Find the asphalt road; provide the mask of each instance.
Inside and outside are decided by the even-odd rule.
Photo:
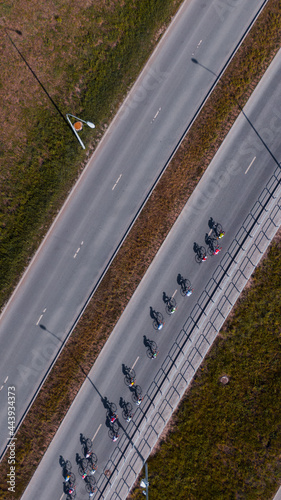
[[[84,483],[77,472],[76,455],[82,456],[80,435],[92,439],[99,466],[96,475],[98,486],[105,483],[104,471],[110,469],[113,473],[123,450],[134,446],[141,458],[147,451],[147,446],[137,447],[142,437],[138,432],[138,422],[149,417],[144,406],[136,407],[133,421],[127,424],[121,415],[120,400],[132,401],[129,388],[124,384],[123,364],[135,368],[137,384],[141,385],[143,396],[154,383],[157,388],[157,377],[163,371],[173,351],[172,347],[176,337],[198,303],[198,299],[207,288],[210,280],[236,238],[246,218],[276,171],[280,177],[281,146],[280,142],[281,122],[281,113],[278,108],[281,94],[280,72],[281,66],[281,52],[279,52],[219,150],[162,246],[129,303],[64,420],[23,496],[23,500],[36,500],[40,491],[40,499],[51,498],[59,500],[62,496],[63,490],[62,470],[59,464],[59,456],[71,461],[77,480],[77,498],[87,498]],[[221,244],[223,249],[218,256],[209,257],[206,263],[196,264],[193,248],[194,242],[204,245],[205,234],[209,232],[208,222],[211,217],[221,223],[226,232]],[[120,421],[119,442],[113,443],[108,435],[106,400],[116,403]],[[194,289],[193,295],[188,298],[181,296],[177,279],[179,273],[190,280]],[[162,313],[166,322],[160,333],[154,329],[150,315],[150,307]],[[145,344],[145,337],[158,342],[159,354],[156,360],[148,359]],[[166,315],[163,292],[176,298],[178,309],[173,316]],[[133,467],[128,449],[119,463],[118,481],[121,482],[123,464]],[[112,490],[103,497],[100,490],[94,498],[126,498],[116,494],[113,483]],[[201,329],[195,330],[191,344],[195,345]],[[155,440],[155,431],[151,429],[151,441]],[[146,425],[152,421],[150,416]],[[150,407],[150,412],[157,411]]]
[[[215,0],[206,2],[196,0],[185,3],[162,40],[72,192],[3,313],[0,322],[0,417],[1,453],[7,442],[7,391],[10,386],[16,386],[16,417],[19,422],[92,290],[95,286],[147,195],[188,125],[193,118],[237,44],[260,8],[265,2],[261,0],[239,0],[232,2]],[[200,64],[192,63],[192,58],[196,59]],[[83,117],[92,121],[95,117]]]

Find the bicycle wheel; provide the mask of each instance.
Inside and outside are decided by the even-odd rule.
[[[129,401],[126,405],[126,412],[129,413],[131,412],[133,408],[131,403]]]
[[[67,459],[64,466],[66,471],[66,472],[70,472],[72,468],[72,465],[70,461],[68,460]]]
[[[132,382],[132,378],[134,381],[134,378],[127,374],[125,377],[124,381],[126,386],[131,386]]]
[[[153,321],[153,327],[155,330],[159,330],[159,324],[157,320],[155,318]]]
[[[216,229],[215,231],[217,236],[219,236],[219,235],[222,231],[222,225],[218,223],[216,225]]]
[[[110,413],[115,413],[117,411],[117,407],[115,403],[110,403],[109,406],[109,410],[112,412]]]
[[[89,450],[91,450],[92,446],[92,442],[90,438],[87,438],[85,442],[85,447]]]
[[[206,253],[206,248],[203,246],[201,246],[199,250],[198,255],[199,253],[202,259],[203,257]]]
[[[159,323],[163,323],[163,319],[164,319],[162,314],[160,312],[156,312],[158,313],[155,313],[156,318]]]
[[[96,483],[96,479],[92,476],[87,476],[86,480],[86,484],[92,486],[94,486]]]
[[[115,432],[113,433],[117,433],[119,430],[119,425],[117,421],[116,421],[111,425],[111,429]]]
[[[172,315],[175,311],[176,307],[174,306],[170,306],[170,304],[167,304],[165,308],[166,312],[168,315]]]
[[[191,288],[191,283],[188,279],[184,279],[181,284],[181,287],[180,292],[182,296],[185,296],[186,295],[186,291],[190,288]]]
[[[135,404],[137,402],[139,398],[138,397],[134,392],[132,395],[132,400]]]
[[[85,469],[80,465],[79,464],[78,471],[79,475],[82,476],[86,473],[86,469]]]
[[[202,262],[202,257],[198,254],[196,254],[195,259],[196,263],[201,264]]]
[[[134,369],[130,369],[128,372],[128,374],[131,378],[135,379],[136,378],[136,374]]]
[[[70,485],[74,485],[76,480],[75,474],[71,472],[69,476],[70,476],[69,479],[69,483]]]
[[[139,396],[142,394],[142,389],[138,384],[136,387],[135,385],[134,391],[135,389],[135,393],[138,397]]]
[[[113,429],[110,429],[108,433],[109,436],[111,440],[112,440],[115,435],[115,433]]]
[[[85,488],[88,493],[94,493],[96,490],[95,484],[86,484]]]
[[[92,465],[96,465],[98,461],[98,459],[95,453],[92,453],[89,459],[90,464]]]

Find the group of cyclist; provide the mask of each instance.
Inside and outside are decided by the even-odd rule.
[[[206,234],[205,240],[209,247],[210,255],[216,255],[223,249],[216,244],[216,241],[221,240],[225,235],[221,225],[217,223],[211,218],[209,224],[212,230],[212,235]],[[68,498],[74,498],[76,492],[75,477],[68,469],[64,479],[65,481]],[[192,295],[193,291],[191,284],[187,279],[181,278],[180,283],[182,295],[188,297]],[[118,416],[115,411],[110,411],[110,420],[112,441],[116,442],[119,437],[118,431],[114,430],[114,424],[117,420]],[[177,309],[174,297],[165,297],[166,308],[166,312],[170,315],[175,313]],[[96,463],[92,460],[90,466],[86,465],[81,475],[83,479],[88,479],[88,474],[93,475],[97,469]],[[164,325],[163,316],[159,313],[153,311],[153,317],[154,325],[157,330],[161,330]],[[125,379],[126,383],[129,387],[134,388],[136,380],[135,375],[133,370],[128,369]],[[197,258],[203,262],[207,261],[207,255],[205,249],[195,244],[195,250]],[[124,404],[123,416],[128,423],[132,420],[133,416],[130,403]],[[149,358],[155,359],[158,354],[156,343],[152,341],[148,341]],[[140,394],[138,395],[136,390],[134,402],[139,407],[144,399]],[[89,497],[91,498],[94,494],[95,489],[93,482],[89,481],[88,486]],[[92,453],[90,447],[85,446],[85,457],[87,461],[91,459]]]

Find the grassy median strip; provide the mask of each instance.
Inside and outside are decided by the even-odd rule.
[[[184,500],[230,500],[234,499],[267,500],[272,498],[281,480],[281,407],[280,402],[281,380],[281,332],[280,311],[281,289],[281,230],[269,250],[268,255],[254,273],[251,287],[245,290],[231,315],[202,365],[185,397],[173,418],[169,435],[164,438],[158,450],[148,462],[149,478],[149,495],[152,500],[177,498]],[[138,486],[129,498],[136,500],[144,497]],[[220,381],[221,377],[226,375],[230,381],[224,386]]]
[[[279,0],[270,0],[254,27],[236,56],[185,140],[150,199],[104,279],[77,328],[60,357],[37,399],[26,418],[17,436],[17,492],[14,498],[19,498],[72,401],[121,313],[167,234],[235,119],[240,111],[239,106],[244,104],[280,46],[281,11]],[[6,498],[6,475],[7,465],[5,459],[0,466],[1,479],[0,488],[1,498]],[[116,290],[113,296],[108,290]]]

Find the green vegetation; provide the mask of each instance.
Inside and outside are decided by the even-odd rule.
[[[100,351],[113,327],[144,273],[207,166],[240,111],[236,98],[242,106],[247,99],[280,46],[281,10],[279,0],[269,0],[268,4],[225,74],[222,81],[216,88],[157,187],[117,256],[73,335],[69,341],[17,435],[17,492],[15,498],[19,498],[25,486],[30,478],[85,377]],[[6,476],[7,464],[4,459],[0,466],[0,498],[7,499]],[[108,288],[116,290],[114,297],[108,294]],[[79,117],[80,110],[75,107],[75,112]],[[94,119],[91,113],[86,119]],[[235,78],[239,71],[239,79]],[[52,205],[50,201],[49,214]]]
[[[258,500],[268,500],[272,498],[281,480],[281,409],[280,402],[281,380],[281,332],[280,311],[281,289],[281,241],[279,236],[279,241],[275,241],[268,254],[253,276],[252,286],[243,293],[232,317],[224,327],[197,375],[173,419],[173,429],[162,443],[158,452],[148,462],[150,499],[168,500],[175,498],[186,500],[233,500],[237,499]],[[138,487],[131,495],[131,500],[144,498]],[[229,384],[223,385],[219,380],[225,373],[229,378]]]
[[[0,169],[1,182],[0,199],[0,306],[6,301],[30,257],[36,249],[52,219],[65,198],[87,159],[71,131],[44,92],[13,45],[12,41],[30,66],[63,115],[67,112],[95,122],[96,132],[84,129],[83,139],[92,152],[110,119],[154,47],[163,27],[175,12],[182,0],[118,0],[110,2],[71,0],[56,2],[52,9],[44,0],[17,1],[7,0],[5,7],[5,17],[1,23],[8,30],[0,29],[0,41],[1,53],[6,55],[0,61],[1,75],[0,97],[5,104],[0,111],[2,127],[0,147],[1,164]]]

